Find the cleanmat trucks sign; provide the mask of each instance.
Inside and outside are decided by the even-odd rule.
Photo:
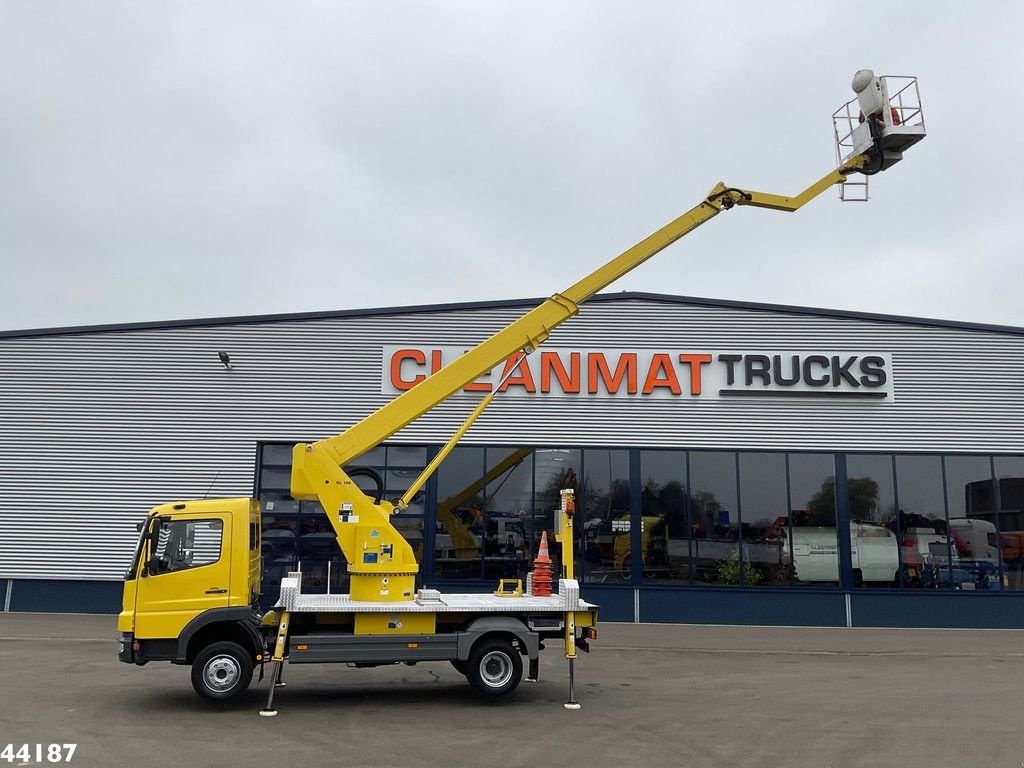
[[[714,399],[765,398],[868,400],[891,403],[894,398],[891,355],[873,352],[822,352],[589,349],[548,348],[524,357],[520,352],[465,387],[467,392],[490,392],[496,388],[508,396],[594,398],[685,398]],[[387,346],[382,349],[382,393],[395,394],[408,390],[466,351],[460,347]]]

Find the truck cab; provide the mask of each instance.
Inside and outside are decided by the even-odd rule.
[[[153,508],[142,523],[133,560],[125,576],[122,610],[118,618],[119,660],[140,665],[156,660],[192,665],[199,653],[210,647],[214,638],[237,657],[222,661],[223,679],[236,679],[264,657],[264,642],[260,634],[255,606],[260,592],[260,507],[257,501],[246,498],[191,501],[167,504]]]

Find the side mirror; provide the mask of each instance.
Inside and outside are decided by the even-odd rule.
[[[155,575],[159,572],[159,568],[161,559],[156,552],[160,531],[170,518],[167,517],[157,517],[152,520],[150,526],[149,530],[146,535],[149,547],[149,557],[146,561],[143,568],[142,575],[145,576]]]

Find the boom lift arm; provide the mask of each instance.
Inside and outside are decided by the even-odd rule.
[[[580,304],[724,210],[745,206],[793,212],[870,162],[867,151],[845,162],[793,197],[738,189],[719,183],[699,204],[562,292],[549,297],[543,303],[339,435],[308,444],[297,444],[293,450],[291,493],[295,499],[319,500],[335,529],[339,544],[349,565],[353,600],[402,600],[411,598],[418,566],[411,547],[388,521],[396,506],[386,501],[376,504],[355,485],[342,468],[517,352],[529,354],[548,337],[551,331],[578,312]],[[483,408],[478,407],[460,435]]]

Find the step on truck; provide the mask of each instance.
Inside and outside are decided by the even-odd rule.
[[[290,489],[293,499],[319,501],[333,529],[351,579],[348,595],[303,594],[300,572],[284,578],[272,610],[260,613],[260,507],[253,499],[183,501],[154,507],[142,522],[134,558],[126,576],[118,625],[121,661],[142,666],[158,660],[190,666],[193,686],[202,698],[221,702],[237,698],[249,688],[255,670],[271,666],[265,715],[274,715],[273,694],[281,684],[284,664],[327,662],[364,666],[445,660],[453,664],[485,698],[508,696],[520,682],[525,662],[530,677],[537,680],[539,653],[547,639],[558,642],[568,663],[568,708],[579,708],[574,689],[574,660],[596,635],[598,607],[582,599],[574,571],[574,499],[571,489],[564,490],[554,538],[562,545],[556,591],[551,595],[536,586],[551,580],[502,581],[492,595],[450,594],[417,587],[418,564],[412,547],[391,521],[400,514],[524,360],[592,296],[718,214],[740,206],[793,212],[836,184],[845,189],[854,175],[871,176],[894,165],[926,133],[915,79],[882,77],[861,69],[853,79],[856,96],[833,114],[838,165],[795,197],[745,190],[719,183],[693,208],[471,349],[340,434],[293,448]],[[488,392],[401,498],[384,500],[382,478],[357,463],[362,455],[491,370],[500,383]],[[352,478],[368,475],[378,491],[365,493]]]

